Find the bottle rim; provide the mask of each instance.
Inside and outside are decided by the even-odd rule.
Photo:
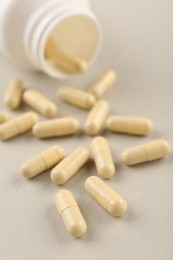
[[[58,78],[63,78],[71,76],[71,74],[65,72],[51,66],[47,61],[45,57],[45,47],[48,39],[50,35],[54,28],[58,26],[64,21],[75,16],[79,16],[84,17],[90,20],[93,24],[97,33],[97,47],[88,63],[91,65],[96,58],[100,50],[102,41],[102,34],[101,27],[98,21],[92,12],[87,8],[78,7],[70,5],[65,5],[57,6],[57,3],[55,9],[55,1],[54,3],[43,8],[39,11],[35,17],[32,17],[31,22],[28,27],[27,32],[24,39],[25,41],[25,48],[28,58],[32,64],[40,70],[48,74],[53,77]],[[46,12],[46,16],[44,15]]]

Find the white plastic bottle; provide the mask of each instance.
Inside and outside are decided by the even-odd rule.
[[[3,54],[15,63],[23,67],[31,69],[36,69],[42,71],[55,78],[64,78],[70,74],[55,67],[48,63],[45,57],[45,50],[46,44],[50,36],[53,36],[61,49],[61,50],[70,55],[82,58],[84,60],[89,64],[91,63],[96,56],[100,48],[101,36],[101,29],[96,17],[91,11],[87,0],[0,0],[0,49]]]

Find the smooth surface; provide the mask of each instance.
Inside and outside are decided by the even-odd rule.
[[[0,125],[0,140],[8,140],[15,137],[23,134],[27,132],[32,130],[32,128],[39,120],[39,119],[38,115],[34,112],[27,112],[29,113],[24,113],[19,116],[18,116],[15,118],[7,121]]]
[[[83,91],[77,88],[67,87],[66,86],[61,88],[58,91],[58,97],[64,101],[68,103],[77,107],[82,108],[88,110],[89,110],[92,108],[96,101],[94,96],[86,91]]]
[[[51,118],[51,117],[55,117],[58,111],[58,109],[56,105],[50,100],[40,92],[39,92],[35,89],[28,89],[24,91],[23,96],[23,101],[30,107],[46,117]]]
[[[86,90],[105,69],[112,68],[117,72],[118,78],[117,84],[104,97],[111,105],[110,114],[119,114],[127,116],[148,117],[154,123],[155,129],[149,137],[128,136],[107,132],[103,135],[108,139],[113,156],[117,163],[117,173],[106,183],[123,195],[128,200],[128,210],[122,218],[118,219],[111,216],[84,191],[84,181],[91,175],[97,175],[94,163],[85,166],[67,183],[62,187],[71,191],[79,204],[88,226],[87,234],[80,239],[75,239],[68,234],[58,216],[53,200],[54,195],[61,189],[50,181],[50,171],[44,173],[30,181],[20,176],[19,168],[22,163],[41,151],[57,144],[63,147],[68,154],[81,145],[89,148],[92,137],[85,135],[73,136],[48,140],[38,140],[30,133],[12,140],[7,143],[0,143],[1,162],[0,167],[0,259],[5,260],[58,260],[107,260],[172,260],[173,252],[173,234],[172,230],[173,224],[173,153],[161,160],[133,167],[128,167],[121,163],[121,153],[127,148],[157,139],[166,139],[173,147],[173,79],[172,75],[173,61],[173,38],[172,29],[173,19],[172,14],[173,2],[169,0],[124,1],[106,0],[92,0],[91,4],[101,23],[104,31],[104,43],[100,57],[86,75],[63,81],[53,80],[42,74],[33,73],[20,70],[7,62],[4,58],[0,57],[1,80],[0,91],[0,97],[1,110],[5,109],[3,102],[4,93],[9,79],[16,77],[23,79],[26,85],[35,87],[59,106],[59,116],[74,116],[83,124],[88,113],[58,100],[56,94],[57,88],[66,85],[70,85]],[[12,113],[13,118],[27,109],[24,105],[20,110]]]
[[[90,135],[97,135],[103,128],[104,123],[109,112],[110,108],[110,106],[108,102],[104,100],[101,100],[97,101],[91,110],[88,114],[88,115],[84,124],[84,128],[85,132],[86,133]]]
[[[52,169],[51,174],[50,176],[52,181],[56,184],[60,185],[64,184],[77,173],[82,166],[89,160],[89,150],[84,147],[78,147],[78,148],[74,150],[71,154],[66,157]]]
[[[64,118],[63,118],[48,120],[41,122],[37,123],[33,128],[33,134],[38,138],[42,138],[59,137],[76,134],[78,130],[79,132],[80,125],[79,121],[77,119],[70,117],[66,117]]]
[[[36,155],[22,164],[21,169],[21,173],[24,177],[28,178],[32,178],[36,176],[54,166],[58,163],[64,158],[65,154],[64,150],[59,146],[54,146],[50,148],[41,152],[37,155]]]
[[[59,214],[61,217],[68,231],[72,236],[76,237],[80,237],[85,234],[85,233],[87,229],[87,225],[76,201],[71,192],[67,190],[60,190],[55,197],[55,203],[59,212]]]
[[[109,117],[108,118],[106,124],[107,129],[113,132],[130,134],[135,135],[139,135],[144,136],[150,134],[153,129],[153,125],[151,121],[149,119],[143,118],[130,117],[120,116],[111,116]]]
[[[7,87],[6,92],[4,98],[4,102],[7,108],[8,107],[10,109],[16,109],[21,105],[22,99],[23,90],[24,90],[22,81],[17,79],[14,79],[10,81]]]
[[[110,178],[114,175],[115,171],[114,161],[113,160],[110,147],[108,142],[106,138],[99,136],[95,138],[94,138],[91,143],[91,150],[93,155],[97,170],[98,174],[105,179],[109,179]]]
[[[45,55],[46,59],[51,61],[61,70],[65,71],[65,73],[76,74],[80,74],[84,73],[87,69],[87,67],[88,67],[86,62],[78,57],[72,56],[69,55],[61,51],[55,41],[51,38],[49,38],[46,45]]]
[[[110,89],[115,83],[117,79],[117,76],[115,72],[111,70],[108,70],[104,72],[103,73],[93,84],[92,83],[88,90],[90,93],[94,95],[96,99],[99,99],[103,97]]]
[[[98,203],[112,215],[118,217],[122,216],[127,210],[127,203],[125,199],[121,197],[121,195],[113,189],[98,177],[94,176],[90,176],[92,177],[87,178],[84,185],[86,190]]]
[[[10,120],[10,114],[8,112],[4,111],[0,111],[0,124],[1,124],[9,120]]]
[[[169,143],[165,140],[156,140],[154,141],[140,145],[130,148],[129,148],[124,151],[123,152],[121,157],[123,162],[128,165],[135,165],[137,164],[155,160],[163,158],[168,154],[170,153],[171,149],[171,147]]]

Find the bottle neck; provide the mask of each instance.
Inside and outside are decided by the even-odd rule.
[[[100,47],[101,37],[101,30],[98,22],[96,18],[90,10],[88,5],[86,1],[76,0],[57,0],[55,1],[50,1],[40,7],[30,16],[25,29],[24,41],[25,49],[28,58],[31,64],[38,69],[56,78],[64,78],[70,75],[69,74],[54,67],[46,61],[45,54],[46,44],[50,36],[52,36],[56,38],[60,47],[66,52],[71,55],[75,56],[80,57],[85,60],[90,64],[96,56]]]

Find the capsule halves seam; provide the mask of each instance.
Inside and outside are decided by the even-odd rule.
[[[28,112],[26,113],[8,121],[0,125],[0,139],[3,140],[7,140],[24,133],[32,129],[32,128],[39,120],[39,118],[37,114],[33,112]]]
[[[82,214],[76,201],[72,194],[72,193],[67,190],[60,190],[55,197],[55,203],[59,213],[65,225],[67,230],[72,236],[77,237],[81,237],[85,233],[87,229],[87,225]]]
[[[115,172],[115,168],[111,152],[109,145],[107,141],[104,137],[99,136],[95,138],[94,138],[91,144],[91,150],[94,157],[95,162],[97,169],[98,174],[102,177],[106,179],[107,179],[111,178],[114,174]]]
[[[51,180],[56,184],[61,185],[65,183],[76,174],[81,167],[89,160],[89,151],[84,147],[78,147],[78,148],[74,150],[71,154],[63,159],[56,167],[52,169],[51,174]]]
[[[59,161],[63,159],[65,155],[64,150],[59,146],[55,146],[48,148],[49,149],[43,151],[39,154],[25,162],[21,167],[21,172],[24,177],[28,178],[32,178],[47,170],[56,165]]]
[[[153,125],[151,121],[149,119],[145,118],[130,117],[120,116],[109,116],[106,123],[107,129],[113,132],[128,134],[135,135],[139,135],[143,136],[147,135],[151,133],[153,129]]]
[[[74,134],[78,132],[80,128],[80,125],[78,120],[72,117],[68,117],[64,118],[48,120],[41,122],[37,123],[33,128],[33,133],[36,137],[41,138],[47,138],[54,137],[65,136]]]
[[[170,151],[171,148],[169,143],[167,141],[163,140],[157,140],[145,144],[136,146],[125,150],[122,154],[121,157],[123,162],[128,165],[134,165],[145,162],[150,161],[151,161],[162,158],[167,155]]]
[[[122,198],[119,194],[110,187],[99,178],[95,176],[90,176],[92,177],[88,177],[85,182],[85,188],[94,199],[113,216],[120,216],[124,214],[126,212],[127,208],[127,204],[126,200]]]

